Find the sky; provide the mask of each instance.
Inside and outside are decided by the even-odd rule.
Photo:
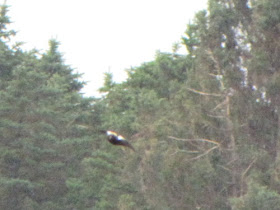
[[[24,42],[23,49],[28,50],[35,48],[43,52],[48,49],[48,41],[53,38],[60,42],[59,50],[64,56],[65,64],[69,65],[77,72],[83,74],[82,79],[88,83],[82,91],[86,96],[98,96],[98,90],[103,84],[105,72],[112,72],[114,81],[119,82],[126,80],[126,69],[139,66],[143,63],[151,61],[155,58],[156,51],[167,52],[171,52],[173,44],[180,41],[186,29],[187,24],[192,20],[196,12],[207,7],[207,0],[98,0],[6,0],[6,4],[10,6],[8,14],[12,22],[11,28],[17,31],[15,40]]]

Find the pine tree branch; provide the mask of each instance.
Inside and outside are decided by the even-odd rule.
[[[211,143],[217,145],[219,147],[220,147],[220,143],[218,141],[207,139],[184,139],[171,136],[168,136],[168,138],[175,140],[181,141],[188,142],[198,141]]]
[[[196,160],[207,155],[208,154],[213,150],[219,148],[219,146],[215,146],[209,149],[205,152],[202,154],[188,160]]]
[[[222,106],[226,105],[227,101],[228,100],[224,100],[224,101],[220,103],[213,109],[211,110],[214,111]]]
[[[223,119],[227,118],[227,117],[220,115],[215,115],[217,116],[213,115],[207,114],[207,116],[215,118],[223,118]]]
[[[208,75],[209,75],[216,78],[222,77],[222,75],[218,74],[208,73]]]
[[[180,152],[191,154],[196,154],[200,152],[198,151],[193,151],[181,150],[177,150],[173,153],[169,155],[172,156]]]
[[[226,165],[232,165],[232,162],[233,164],[236,160],[237,162],[237,159],[234,159],[225,164]],[[231,153],[232,149],[225,149],[227,150],[223,149],[226,151],[230,151]]]
[[[191,88],[187,88],[187,90],[191,91],[191,92],[199,94],[199,95],[210,96],[220,97],[223,96],[222,94],[208,93],[196,90]]]
[[[242,174],[241,177],[241,185],[240,194],[243,195],[244,189],[243,182],[244,184],[244,178],[245,176],[251,168],[257,159],[256,157],[254,160],[253,158],[253,160],[248,166]]]
[[[222,76],[222,71],[220,65],[220,64],[217,59],[216,59],[212,50],[210,48],[207,52],[211,59],[213,61],[216,68],[218,72],[219,73],[217,74]],[[224,91],[225,87],[223,80],[219,80],[221,87],[222,91],[223,89]]]
[[[226,167],[221,165],[216,165],[227,171],[231,173],[232,171],[232,170]]]
[[[256,157],[254,160],[253,158],[253,160],[245,170],[242,174],[241,179],[242,180],[243,180],[245,176],[248,172],[257,159]]]
[[[173,140],[181,141],[186,142],[193,142],[197,141],[211,143],[211,144],[215,144],[217,146],[212,147],[203,153],[202,154],[188,160],[196,160],[202,157],[207,155],[208,154],[213,150],[219,148],[220,148],[220,143],[216,141],[207,139],[184,139],[171,136],[169,136],[167,137]],[[196,153],[199,151],[190,151],[178,150],[176,151],[172,154],[170,155],[175,155],[176,153],[184,151],[184,152],[189,153]]]

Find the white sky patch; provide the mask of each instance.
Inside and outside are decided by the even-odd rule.
[[[126,74],[125,69],[141,65],[141,63],[153,60],[157,50],[171,52],[173,43],[180,41],[188,23],[193,19],[195,12],[207,8],[206,0],[193,1],[189,0],[104,0],[101,1],[92,0],[7,0],[7,4],[11,6],[8,14],[13,22],[12,28],[19,32],[18,33],[15,40],[25,42],[24,49],[28,50],[34,48],[44,51],[48,48],[48,40],[52,38],[56,39],[61,43],[60,50],[64,55],[65,63],[68,64],[78,72],[84,74],[83,80],[89,82],[83,91],[87,96],[98,95],[97,90],[103,85],[104,73],[110,71],[114,76],[115,81],[120,82],[126,79]]]

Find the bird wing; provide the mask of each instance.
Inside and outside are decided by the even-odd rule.
[[[116,136],[117,138],[118,134],[116,132],[110,131],[106,131],[106,133],[109,137],[109,135]]]
[[[121,141],[126,140],[123,136],[119,135],[118,134],[117,139]]]

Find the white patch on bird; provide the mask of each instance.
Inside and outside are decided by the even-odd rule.
[[[118,140],[121,140],[119,141],[124,140],[126,139],[122,136],[120,135],[119,135],[118,134],[118,138],[117,136]]]
[[[106,132],[107,136],[111,136],[110,135],[117,137],[117,140],[121,141],[126,139],[122,136],[117,134],[116,132],[112,131],[108,131]]]
[[[118,136],[118,134],[112,131],[107,131],[106,133],[109,137],[109,135]]]

